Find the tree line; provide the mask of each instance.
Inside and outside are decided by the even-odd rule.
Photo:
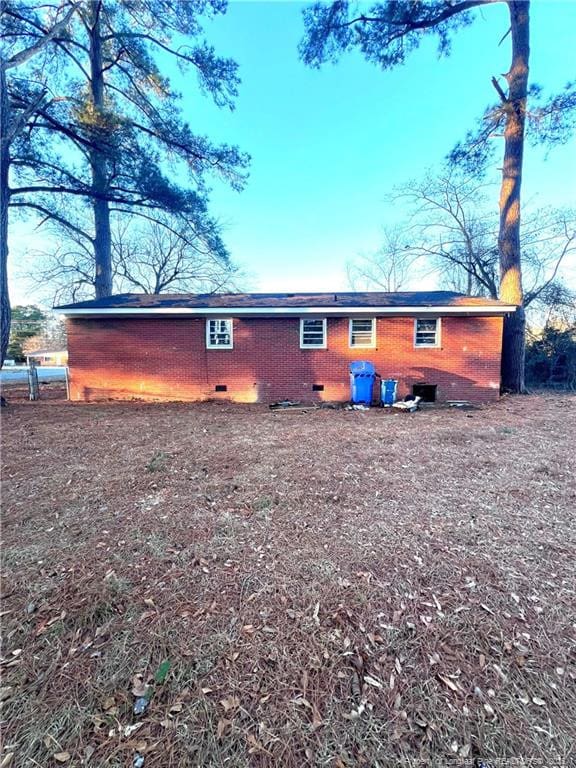
[[[65,326],[61,319],[52,317],[38,306],[32,305],[19,305],[12,308],[12,317],[10,339],[7,352],[7,358],[17,363],[26,363],[26,356],[41,349],[52,351],[58,351],[66,349],[66,339]]]
[[[9,215],[32,211],[43,225],[60,230],[62,245],[42,263],[41,279],[55,281],[72,298],[111,295],[114,283],[146,291],[182,290],[192,283],[216,289],[234,282],[235,272],[224,243],[220,223],[210,214],[207,181],[216,175],[240,191],[245,181],[249,158],[235,145],[216,144],[195,132],[181,111],[180,98],[165,73],[168,60],[196,78],[199,90],[222,108],[233,109],[240,81],[236,62],[219,55],[204,37],[203,21],[226,11],[225,0],[50,0],[38,7],[27,0],[4,0],[1,7],[2,47],[0,62],[1,124],[0,296],[2,301],[2,360],[8,343],[10,316],[7,270]],[[305,64],[317,68],[356,48],[371,63],[385,70],[399,67],[427,36],[437,39],[439,55],[448,55],[452,38],[473,21],[478,10],[498,2],[508,10],[508,26],[501,37],[511,49],[508,73],[491,77],[496,99],[449,155],[447,175],[439,183],[451,185],[452,199],[442,207],[429,179],[399,192],[407,203],[420,203],[419,225],[434,211],[442,222],[451,220],[457,237],[436,239],[429,254],[431,239],[415,238],[401,254],[398,231],[386,234],[392,281],[426,255],[451,282],[463,281],[464,290],[485,292],[519,308],[505,320],[502,377],[507,390],[524,391],[525,306],[563,292],[557,271],[574,244],[569,212],[547,213],[545,233],[556,250],[543,261],[542,228],[521,217],[522,174],[526,140],[552,145],[566,141],[571,129],[576,99],[576,86],[571,82],[559,93],[547,95],[530,80],[530,3],[526,0],[431,0],[425,4],[404,0],[385,0],[370,6],[339,0],[314,4],[304,10],[304,34],[298,51]],[[496,151],[495,135],[502,139],[502,174],[497,225],[478,216],[459,221],[460,199],[467,200],[468,186],[480,183]]]

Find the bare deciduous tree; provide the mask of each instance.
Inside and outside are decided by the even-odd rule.
[[[130,232],[129,227],[116,231],[113,241],[113,260],[116,283],[120,289],[135,290],[155,294],[169,292],[214,292],[227,288],[232,289],[239,272],[232,263],[218,236],[211,232],[208,241],[189,226],[181,226],[176,230],[165,217],[162,221],[151,222],[148,227],[138,229],[136,233]]]
[[[443,282],[447,281],[455,288],[469,294],[479,294],[496,298],[500,295],[499,254],[497,242],[499,225],[496,213],[488,205],[487,186],[449,171],[436,176],[429,174],[421,181],[412,181],[396,190],[392,198],[395,203],[407,204],[411,219],[408,228],[412,251],[424,258],[432,260]],[[527,307],[544,295],[553,296],[552,287],[560,280],[562,268],[570,256],[576,252],[576,210],[545,208],[525,211],[521,242],[524,264],[524,306]]]
[[[486,186],[473,179],[460,176],[448,170],[436,176],[429,173],[422,179],[409,182],[398,188],[391,197],[393,203],[401,205],[408,210],[410,217],[409,229],[413,250],[420,256],[428,260],[439,272],[444,283],[448,282],[450,286],[469,295],[480,294],[498,298],[498,250],[494,232],[494,217],[487,214],[484,206]]]
[[[403,226],[386,231],[384,245],[374,254],[357,260],[347,266],[351,284],[368,288],[393,286],[392,291],[407,283],[406,277],[417,274],[420,278],[424,270],[435,271],[442,285],[472,295],[484,295],[496,299],[500,296],[498,234],[499,223],[496,211],[489,208],[486,185],[451,171],[446,171],[435,176],[429,172],[423,179],[409,182],[396,189],[390,197],[390,202],[404,210],[409,217]],[[576,251],[576,210],[547,208],[525,212],[521,243],[524,265],[523,275],[525,284],[524,307],[531,307],[532,317],[546,315],[570,304],[570,293],[562,281],[562,268]],[[402,275],[401,282],[388,279],[393,275]]]
[[[408,232],[403,227],[388,227],[383,230],[383,244],[375,253],[363,256],[349,262],[346,266],[348,281],[353,290],[367,290],[379,288],[387,292],[399,291],[407,285],[413,277],[420,258],[419,254],[414,252],[407,238]]]
[[[130,220],[123,218],[115,221],[112,230],[112,273],[115,292],[165,293],[170,292],[213,292],[225,289],[234,290],[243,277],[237,266],[231,261],[220,236],[218,226],[211,220],[203,230],[195,223],[180,218],[162,215],[157,219],[142,222],[141,218]],[[83,235],[71,231],[58,229],[61,238],[59,247],[36,255],[34,272],[29,272],[28,277],[56,304],[84,300],[93,296],[94,265],[93,251]]]

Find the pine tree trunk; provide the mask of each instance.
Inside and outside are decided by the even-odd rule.
[[[0,317],[1,329],[0,334],[1,338],[0,349],[1,358],[0,367],[4,363],[9,341],[11,321],[11,312],[7,271],[8,263],[8,214],[9,192],[9,166],[10,160],[8,131],[9,125],[9,112],[10,108],[6,84],[6,76],[3,62],[0,60]]]
[[[92,178],[91,188],[93,193],[95,273],[94,282],[96,299],[108,296],[113,294],[111,247],[111,232],[109,202],[104,198],[108,190],[108,172],[105,148],[96,139],[94,148],[90,152],[90,162]],[[90,33],[90,84],[94,113],[94,119],[98,121],[95,134],[99,133],[104,124],[99,122],[104,111],[104,81],[100,17],[101,4],[100,0],[93,0],[91,8]]]
[[[508,0],[511,27],[512,47],[512,61],[510,70],[506,76],[508,84],[508,94],[504,107],[507,111],[504,136],[505,144],[500,204],[499,252],[500,256],[500,300],[516,305],[519,309],[504,320],[502,363],[502,388],[506,391],[520,393],[525,391],[524,376],[525,348],[525,316],[523,305],[520,240],[520,207],[526,108],[529,66],[529,0]]]

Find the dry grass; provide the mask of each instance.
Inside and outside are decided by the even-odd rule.
[[[4,755],[14,753],[12,766],[52,766],[54,754],[68,753],[67,766],[132,766],[135,755],[143,754],[145,768],[176,766],[358,766],[473,765],[474,761],[517,757],[519,766],[575,764],[575,474],[576,396],[535,395],[472,411],[434,409],[411,415],[382,412],[322,411],[274,414],[259,406],[28,403],[14,404],[3,412],[3,659],[2,663]],[[165,681],[156,683],[144,717],[133,716],[133,676],[152,677],[166,658],[172,665]]]

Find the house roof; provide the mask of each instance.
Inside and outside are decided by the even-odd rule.
[[[496,300],[482,297],[472,297],[450,291],[405,291],[392,293],[376,292],[270,293],[174,294],[123,294],[56,307],[56,311],[69,316],[80,315],[84,316],[182,314],[211,315],[220,313],[257,315],[262,314],[288,314],[311,313],[347,314],[373,312],[384,314],[423,311],[430,313],[441,311],[451,314],[503,314],[514,311],[515,307]]]

